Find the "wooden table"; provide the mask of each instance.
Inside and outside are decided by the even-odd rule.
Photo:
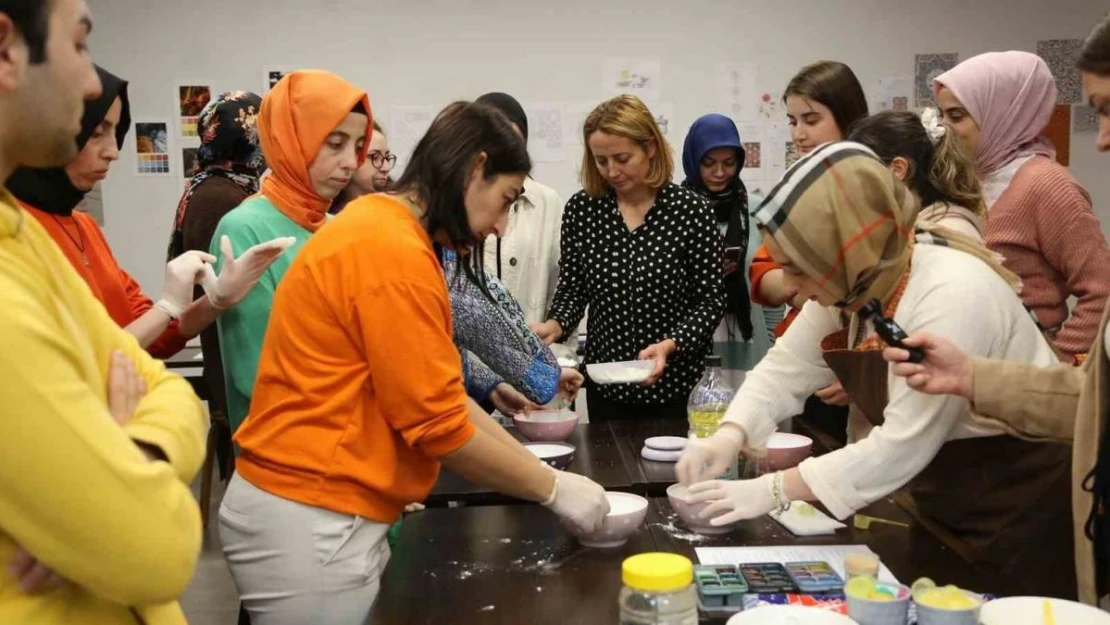
[[[538,505],[517,505],[431,509],[406,517],[400,537],[384,576],[369,624],[402,625],[464,623],[471,625],[515,623],[534,625],[555,625],[617,623],[619,615],[618,597],[622,584],[620,571],[622,560],[634,554],[658,550],[655,539],[647,524],[659,522],[652,508],[644,527],[621,548],[602,550],[584,548],[564,529],[553,514]]]
[[[575,458],[567,471],[587,476],[608,490],[632,492],[636,482],[630,470],[621,445],[607,424],[580,424],[566,442],[576,448]],[[470,481],[444,468],[425,504],[432,506],[442,506],[450,502],[460,502],[470,505],[482,505],[512,503],[522,503],[517,500]],[[509,432],[520,441],[525,440],[518,430],[510,427]]]

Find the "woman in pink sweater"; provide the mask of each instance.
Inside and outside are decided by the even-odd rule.
[[[1028,52],[1012,51],[975,55],[934,80],[935,100],[946,122],[961,137],[976,160],[988,209],[984,236],[989,247],[1004,256],[1006,266],[1019,275],[1023,283],[1022,298],[1062,351],[1071,358],[1087,352],[1096,338],[1101,312],[1110,293],[1110,249],[1092,210],[1090,196],[1066,168],[1056,163],[1054,146],[1041,134],[1052,114],[1057,94],[1055,81],[1044,61]],[[1069,316],[1068,296],[1079,300]]]

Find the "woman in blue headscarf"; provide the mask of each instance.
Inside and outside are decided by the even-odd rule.
[[[723,356],[726,369],[750,370],[769,349],[770,343],[762,308],[751,303],[746,277],[752,254],[759,243],[759,232],[751,226],[748,191],[739,176],[746,157],[735,123],[727,117],[719,114],[708,114],[697,119],[690,129],[684,144],[682,161],[685,177],[683,185],[705,197],[713,210],[725,241],[724,277],[726,293],[726,315],[715,336],[715,353]]]

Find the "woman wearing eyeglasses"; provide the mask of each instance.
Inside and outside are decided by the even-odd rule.
[[[335,199],[329,211],[332,214],[337,214],[351,201],[365,194],[384,192],[392,186],[393,181],[388,175],[395,165],[398,157],[389,151],[388,141],[381,126],[375,121],[373,125],[373,133],[365,163],[357,170],[350,183],[342,193]]]

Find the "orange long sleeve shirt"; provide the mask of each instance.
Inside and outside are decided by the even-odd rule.
[[[386,196],[373,194],[355,201],[307,242],[278,286],[262,350],[250,413],[234,438],[242,450],[236,466],[241,476],[262,489],[286,499],[387,523],[395,522],[407,502],[424,500],[438,476],[439,458],[460,448],[474,435],[462,381],[461,360],[452,340],[451,308],[445,279],[431,240],[406,206]]]
[[[770,256],[765,244],[761,244],[757,249],[750,264],[749,275],[751,286],[751,297],[753,302],[765,306],[773,306],[770,302],[763,298],[760,291],[763,278],[770,271],[779,267]],[[775,337],[781,337],[800,312],[796,309],[788,306],[786,316],[774,329]]]
[[[94,295],[105,307],[114,322],[123,329],[148,312],[153,306],[153,301],[143,293],[139,284],[119,264],[110,248],[102,230],[92,217],[79,211],[74,211],[71,216],[57,216],[26,204],[21,204],[27,213],[35,217],[62,251],[75,270],[90,287]],[[182,350],[189,339],[180,333],[177,321],[173,321],[166,330],[145,351],[157,358],[168,358]]]

